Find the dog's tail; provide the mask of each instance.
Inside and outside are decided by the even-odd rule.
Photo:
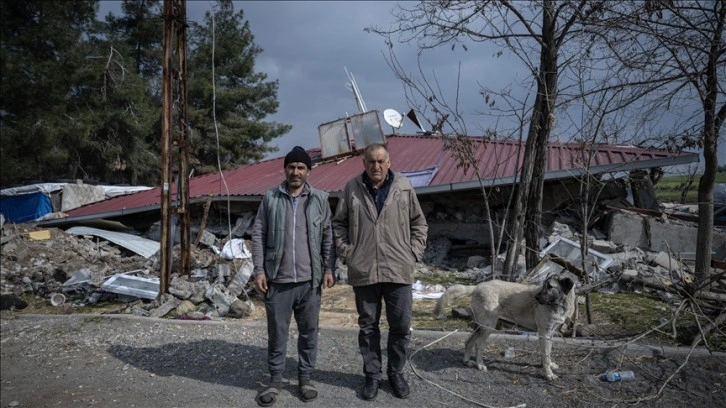
[[[457,285],[459,284],[450,286],[438,300],[434,309],[433,312],[434,317],[438,319],[444,319],[444,309],[450,304],[452,300],[468,295],[471,295],[476,287],[476,285]]]

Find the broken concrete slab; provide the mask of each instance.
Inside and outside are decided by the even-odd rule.
[[[686,269],[684,265],[677,259],[664,252],[659,252],[653,257],[651,261],[653,264],[661,266],[671,271],[682,271]]]
[[[227,315],[228,317],[243,318],[249,316],[255,309],[254,305],[250,300],[245,301],[239,300],[241,299],[236,299],[230,306]]]
[[[251,259],[246,259],[241,261],[241,264],[227,286],[227,289],[231,296],[237,297],[243,293],[245,288],[251,277],[254,269],[254,266]]]
[[[593,249],[601,253],[606,254],[614,253],[618,247],[611,241],[609,241],[600,239],[596,239],[592,242],[591,246]]]
[[[175,312],[178,316],[184,315],[195,311],[195,304],[188,300],[184,300],[176,307]]]
[[[203,230],[199,239],[199,243],[211,248],[211,247],[215,246],[216,242],[216,236],[206,230]]]
[[[219,284],[215,284],[210,287],[205,294],[205,297],[210,300],[220,316],[225,316],[229,311],[230,306],[237,300],[237,298],[228,293],[226,288]]]
[[[165,299],[162,305],[150,311],[149,317],[160,318],[164,316],[170,312],[175,309],[181,304],[182,300],[179,299],[173,296],[163,296],[164,300]]]
[[[610,240],[617,244],[640,248],[656,252],[673,252],[678,255],[682,252],[689,253],[695,253],[697,248],[697,225],[683,221],[676,222],[671,219],[667,222],[660,218],[637,214],[621,210],[613,213],[609,222],[608,235]],[[721,229],[714,229],[712,237],[713,259],[726,259],[726,232]]]

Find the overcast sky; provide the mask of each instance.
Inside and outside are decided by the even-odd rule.
[[[267,73],[269,80],[279,80],[278,100],[280,104],[278,113],[266,119],[292,125],[291,132],[273,141],[280,150],[270,156],[284,156],[295,144],[308,148],[321,146],[317,126],[359,112],[353,94],[345,85],[349,82],[345,69],[353,74],[368,110],[379,110],[385,134],[393,130],[385,123],[382,113],[385,109],[392,108],[405,115],[411,107],[406,101],[403,87],[386,62],[387,49],[383,37],[363,31],[368,26],[389,27],[393,21],[391,11],[397,3],[388,1],[234,1],[235,11],[242,10],[251,27],[257,45],[264,50],[256,59],[256,70]],[[441,86],[446,89],[455,89],[458,67],[461,62],[461,84],[459,103],[468,119],[467,130],[470,135],[481,135],[484,128],[497,126],[490,119],[476,114],[484,108],[477,83],[496,89],[527,79],[520,61],[510,58],[493,56],[497,49],[477,44],[476,52],[455,52],[446,46],[427,55],[424,61],[427,75],[435,74]],[[409,72],[417,71],[416,49],[406,44],[393,44],[397,57]],[[187,18],[200,21],[206,11],[211,11],[213,2],[188,0],[187,5]],[[119,1],[102,0],[100,13],[101,17],[109,11],[120,11]],[[405,118],[398,133],[412,134],[421,130]],[[719,146],[719,163],[726,163],[726,146]]]
[[[383,1],[241,1],[235,3],[235,10],[243,9],[245,17],[250,22],[256,43],[264,49],[257,59],[257,69],[267,73],[271,79],[279,80],[279,111],[271,119],[294,126],[290,133],[276,140],[281,152],[273,155],[284,155],[294,144],[307,148],[320,146],[318,125],[358,113],[358,108],[353,94],[346,85],[349,81],[346,70],[353,75],[368,110],[379,110],[385,134],[393,131],[382,116],[384,109],[394,109],[405,115],[411,107],[407,104],[403,88],[384,58],[387,53],[384,37],[363,30],[371,25],[389,27],[393,20],[391,12],[396,3]],[[443,57],[430,56],[426,59],[430,72],[435,71],[443,85],[455,88],[455,77],[459,60],[472,55],[456,55],[449,49],[437,53]],[[477,58],[474,68],[479,76],[488,75],[495,78],[504,73],[496,70],[503,60]],[[416,49],[404,44],[395,44],[398,58],[408,62],[407,69],[416,70]],[[461,97],[469,107],[479,106],[481,98],[474,86],[469,88]],[[188,2],[188,17],[209,10],[208,2]],[[412,134],[421,130],[406,118],[398,133]],[[475,81],[474,72],[468,70],[468,80]],[[474,134],[483,134],[479,129]]]

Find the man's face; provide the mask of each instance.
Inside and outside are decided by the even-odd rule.
[[[378,148],[371,151],[363,158],[365,170],[373,185],[377,188],[384,180],[390,167],[390,163],[388,154],[386,150],[382,148]]]
[[[291,162],[284,168],[287,183],[289,189],[294,190],[302,187],[305,183],[310,170],[308,168],[304,163],[300,162]]]

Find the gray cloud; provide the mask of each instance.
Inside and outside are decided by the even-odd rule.
[[[317,126],[358,112],[353,95],[344,85],[348,82],[345,67],[354,75],[368,109],[381,111],[381,122],[386,134],[392,130],[383,120],[382,113],[385,108],[393,108],[404,114],[412,107],[406,101],[403,87],[383,58],[387,50],[383,37],[363,31],[368,26],[389,27],[393,22],[391,11],[397,3],[385,1],[234,1],[235,10],[241,9],[249,22],[257,44],[265,50],[257,57],[256,70],[268,74],[268,79],[279,81],[279,111],[266,119],[293,125],[293,131],[271,142],[280,149],[273,157],[285,154],[294,144],[308,148],[320,146]],[[530,81],[523,64],[512,57],[494,57],[497,47],[478,44],[468,52],[443,47],[426,53],[422,60],[426,75],[434,75],[452,100],[456,90],[456,77],[461,62],[461,87],[458,94],[459,104],[467,119],[467,130],[470,135],[480,135],[483,129],[502,125],[494,118],[480,115],[487,110],[479,93],[480,84],[496,90],[514,85],[514,92],[525,92],[520,83]],[[393,47],[406,71],[417,75],[417,49],[410,45],[396,43]],[[188,19],[200,21],[206,11],[212,11],[213,1],[187,1]],[[102,1],[102,14],[121,9],[118,1]],[[412,134],[420,130],[406,119],[400,133]],[[719,151],[719,161],[726,164],[726,143],[723,139]]]

